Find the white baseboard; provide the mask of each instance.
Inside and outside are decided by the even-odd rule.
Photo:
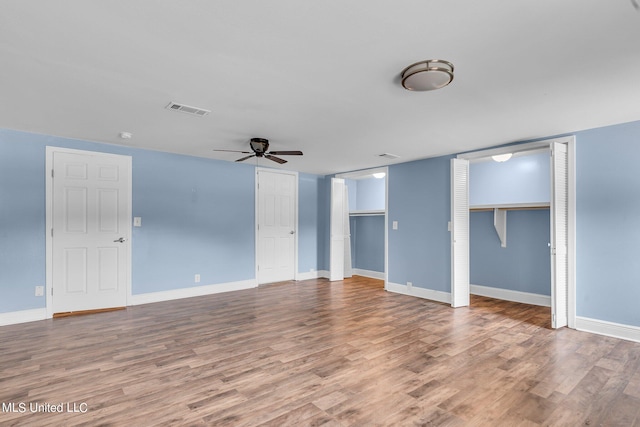
[[[299,272],[297,275],[296,280],[299,281],[329,277],[329,272],[324,270],[319,270],[317,271],[303,272]]]
[[[257,287],[257,283],[254,278],[249,280],[200,286],[149,293],[133,295],[129,296],[128,305],[136,305],[173,300],[233,291],[253,288]]]
[[[384,280],[385,278],[385,274],[384,272],[380,272],[362,269],[354,268],[352,271],[353,275],[357,275],[361,276],[375,279]]]
[[[576,329],[581,331],[588,332],[611,337],[623,339],[636,342],[640,342],[640,327],[627,325],[594,319],[576,316]]]
[[[534,305],[549,307],[551,306],[551,297],[544,295],[524,292],[484,286],[478,285],[470,285],[470,294],[478,295],[493,298],[510,301]]]
[[[330,271],[326,270],[318,270],[318,271],[298,273],[296,280],[300,281],[319,278],[330,278]],[[376,279],[385,280],[385,273],[361,269],[352,269],[352,274]]]
[[[330,271],[326,270],[318,270],[318,278],[327,278],[327,280],[330,276]]]
[[[43,320],[47,318],[46,308],[42,308],[38,309],[34,309],[3,313],[0,313],[0,326],[4,326],[9,325]]]
[[[415,285],[410,288],[405,285],[402,285],[388,282],[386,286],[386,290],[392,292],[412,296],[419,297],[425,299],[432,300],[449,304],[451,303],[451,293],[433,290],[417,287]]]

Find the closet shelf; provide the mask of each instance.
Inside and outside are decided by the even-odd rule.
[[[499,204],[472,205],[468,206],[471,211],[493,211],[494,209],[513,210],[524,210],[543,209],[547,209],[551,206],[549,202],[535,202],[531,203],[521,203]]]
[[[349,214],[351,216],[368,216],[385,215],[385,210],[357,210],[355,211],[350,211]]]
[[[507,244],[507,210],[525,210],[548,209],[550,208],[550,203],[546,202],[540,202],[538,203],[522,203],[504,204],[482,205],[471,205],[469,208],[471,212],[486,211],[493,211],[494,215],[494,219],[493,223],[501,244],[501,247],[506,248]]]

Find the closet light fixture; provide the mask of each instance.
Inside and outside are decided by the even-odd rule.
[[[402,82],[402,86],[406,89],[412,91],[428,91],[438,89],[447,86],[453,80],[454,74],[454,65],[448,61],[432,59],[418,62],[408,66],[401,72]]]
[[[505,162],[509,160],[512,156],[512,153],[504,153],[506,154],[494,155],[493,154],[492,159],[497,162]]]
[[[379,172],[377,173],[373,173],[373,177],[377,179],[385,178],[386,174],[385,172]]]

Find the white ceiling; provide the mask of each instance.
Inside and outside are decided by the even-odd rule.
[[[272,150],[303,150],[304,157],[289,157],[285,169],[322,174],[361,169],[570,132],[640,119],[640,14],[629,0],[395,0],[311,0],[108,0],[3,0],[0,15],[0,127],[232,161],[241,155],[211,151],[215,148],[247,150],[249,137],[269,138]],[[435,58],[451,61],[455,66],[454,83],[438,91],[413,93],[401,88],[398,76],[405,66],[417,61]],[[164,109],[172,101],[211,110],[209,116],[197,117]],[[393,162],[377,156],[387,151],[401,157]],[[122,130],[133,133],[129,141],[117,137]],[[280,166],[262,158],[261,165]]]

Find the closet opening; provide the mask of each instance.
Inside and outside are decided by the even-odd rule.
[[[469,278],[470,306],[496,307],[512,317],[524,318],[537,325],[549,327],[551,323],[551,266],[549,255],[551,226],[550,213],[550,150],[546,148],[517,153],[505,161],[497,161],[490,157],[478,159],[469,163]],[[495,299],[525,304],[497,304]]]
[[[339,174],[332,180],[331,215],[331,280],[340,280],[345,277],[360,276],[379,279],[382,286],[386,287],[387,277],[387,175],[388,171],[386,167]]]
[[[575,138],[570,136],[459,155],[451,161],[451,254],[452,266],[451,299],[453,308],[470,305],[470,293],[541,306],[550,306],[552,328],[575,325],[575,169],[574,164]],[[497,173],[493,155],[513,154],[511,159],[499,166],[505,172],[517,166],[523,168],[520,176],[509,173]],[[533,179],[526,169],[538,167],[538,178]],[[508,193],[493,191],[504,186],[514,186]],[[479,177],[487,174],[489,184],[480,185]],[[497,253],[498,261],[490,256]]]

